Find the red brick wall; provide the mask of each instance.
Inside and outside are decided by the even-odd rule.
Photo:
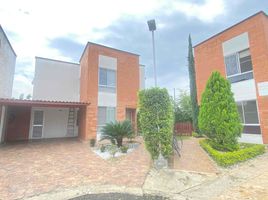
[[[28,140],[29,136],[30,123],[31,113],[31,107],[26,107],[10,106],[8,109],[7,128],[6,132],[6,136],[5,140],[8,141],[27,140]]]
[[[83,56],[80,63],[81,67],[80,90],[80,100],[90,102],[90,105],[81,113],[80,138],[86,140],[96,137],[97,127],[97,117],[98,95],[98,69],[99,55],[109,56],[117,59],[117,120],[125,120],[126,108],[136,108],[137,104],[137,95],[139,88],[139,56],[125,52],[113,49],[99,45],[89,43]]]
[[[252,55],[253,70],[254,78],[256,82],[256,89],[257,87],[257,83],[264,81],[268,81],[268,17],[263,14],[264,13],[260,13],[242,22],[218,35],[199,45],[194,48],[195,58],[196,73],[197,89],[198,101],[200,104],[201,95],[205,88],[206,83],[211,73],[215,70],[220,71],[222,75],[226,76],[225,71],[224,60],[223,56],[222,43],[232,38],[245,32],[248,32],[249,38],[251,57]],[[264,143],[268,143],[268,97],[261,97],[257,93],[257,99],[259,111],[261,127]]]

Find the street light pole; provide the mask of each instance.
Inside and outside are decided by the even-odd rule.
[[[154,32],[156,29],[156,27],[155,20],[153,19],[148,21],[147,22],[149,29],[149,31],[153,32],[152,33],[152,37],[153,53],[153,59],[154,75],[155,87],[157,87],[157,80],[156,69],[156,65],[155,50],[155,45]]]
[[[153,61],[154,69],[154,73],[155,87],[157,87],[157,80],[156,69],[156,65],[155,50],[155,44],[154,35],[154,31],[152,31],[152,37],[153,51]]]

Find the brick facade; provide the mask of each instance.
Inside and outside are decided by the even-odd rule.
[[[93,138],[96,138],[97,128],[97,121],[98,99],[98,81],[99,55],[107,56],[112,57],[117,59],[117,85],[116,87],[117,99],[116,116],[119,121],[126,119],[126,108],[132,108],[136,109],[137,105],[137,94],[139,90],[139,56],[135,54],[130,53],[114,49],[100,45],[91,43],[88,43],[80,61],[81,70],[80,85],[80,101],[85,102],[90,102],[90,105],[85,109],[81,111],[80,116],[80,135],[81,139],[86,140]]]
[[[248,32],[249,38],[250,51],[252,60],[253,67],[253,71],[257,93],[257,102],[259,113],[260,122],[263,140],[264,143],[268,143],[268,96],[259,96],[258,92],[258,88],[257,84],[260,82],[268,81],[268,18],[266,14],[262,12],[256,14],[237,24],[214,36],[207,40],[199,44],[194,47],[195,59],[196,73],[197,89],[198,101],[200,104],[201,95],[205,88],[206,83],[208,79],[212,72],[216,70],[220,72],[224,76],[226,76],[223,53],[222,47],[222,43],[232,38],[245,32]]]

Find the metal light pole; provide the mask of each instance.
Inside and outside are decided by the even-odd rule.
[[[156,24],[154,19],[147,21],[148,27],[149,27],[149,31],[153,32],[152,33],[152,37],[153,53],[153,61],[154,69],[154,73],[155,87],[157,87],[157,82],[156,67],[155,52],[155,43],[154,36],[154,32],[156,29]]]

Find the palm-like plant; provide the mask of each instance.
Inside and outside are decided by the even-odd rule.
[[[123,142],[123,138],[131,138],[134,134],[134,133],[131,122],[129,120],[126,120],[122,121],[117,121],[108,123],[103,127],[101,136],[101,140],[105,140],[106,139],[110,140],[112,144],[116,144],[119,147],[121,147]]]

